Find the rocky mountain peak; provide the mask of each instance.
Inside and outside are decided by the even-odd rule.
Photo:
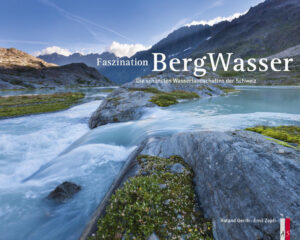
[[[5,68],[12,68],[27,67],[39,69],[47,67],[50,67],[57,66],[56,64],[48,63],[45,61],[39,58],[37,58],[17,49],[13,48],[0,48],[0,67]]]

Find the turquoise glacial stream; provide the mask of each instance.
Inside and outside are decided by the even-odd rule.
[[[222,131],[240,129],[260,124],[276,126],[291,124],[300,126],[300,89],[288,87],[240,87],[241,91],[224,96],[185,102],[166,108],[154,108],[146,109],[142,119],[123,123],[108,124],[89,131],[87,124],[89,116],[100,104],[102,100],[91,100],[67,110],[58,112],[10,119],[0,120],[0,239],[11,240],[71,240],[78,239],[86,224],[120,170],[127,157],[141,141],[147,137],[170,134],[183,131],[206,130]],[[64,181],[72,181],[82,186],[82,190],[72,199],[60,205],[54,204],[45,199],[49,192]]]

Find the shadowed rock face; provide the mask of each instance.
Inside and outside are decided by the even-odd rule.
[[[279,239],[279,217],[290,217],[292,222],[291,231],[292,236],[300,236],[300,184],[300,153],[267,140],[262,135],[245,131],[236,132],[202,132],[177,134],[170,137],[151,139],[141,153],[163,157],[168,157],[175,154],[181,156],[192,167],[195,174],[194,180],[196,192],[206,217],[215,219],[214,239]],[[222,223],[221,218],[234,219],[257,219],[266,218],[271,219],[275,218],[275,223]]]
[[[47,197],[49,199],[53,200],[58,203],[61,203],[71,198],[78,192],[81,190],[81,187],[71,182],[64,182],[56,187]]]

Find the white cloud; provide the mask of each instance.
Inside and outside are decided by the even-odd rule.
[[[46,55],[56,53],[61,55],[68,56],[72,54],[68,49],[66,49],[56,46],[50,46],[52,47],[48,47],[40,51],[37,51],[32,54],[32,55],[37,56],[42,55]]]
[[[230,22],[235,19],[240,17],[241,16],[246,14],[247,12],[247,11],[243,13],[234,13],[233,15],[226,17],[220,17],[220,16],[210,20],[206,21],[205,20],[199,21],[192,21],[191,23],[184,25],[189,27],[195,25],[207,25],[212,26],[220,22],[224,21],[228,21]]]
[[[141,44],[122,44],[115,41],[111,43],[111,45],[106,48],[106,50],[113,53],[118,57],[122,57],[126,56],[129,57],[133,56],[136,52],[146,50],[150,48],[152,46],[147,47]]]

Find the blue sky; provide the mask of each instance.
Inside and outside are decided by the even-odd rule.
[[[1,0],[0,5],[0,47],[14,47],[29,53],[37,52],[48,47],[55,46],[74,52],[78,51],[83,53],[94,52],[102,52],[103,50],[110,49],[115,52],[120,48],[127,48],[131,46],[131,50],[151,46],[173,30],[193,21],[206,21],[220,17],[227,17],[237,13],[242,13],[248,10],[252,6],[256,5],[263,0],[213,0],[211,1],[203,0],[93,0]]]

